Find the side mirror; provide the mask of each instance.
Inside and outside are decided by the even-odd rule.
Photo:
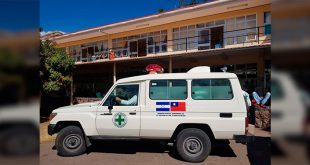
[[[108,108],[110,114],[113,108],[114,102],[114,98],[113,98],[109,100],[111,101],[110,102]]]

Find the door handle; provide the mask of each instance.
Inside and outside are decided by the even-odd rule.
[[[220,117],[223,118],[232,118],[232,113],[220,113]]]
[[[99,114],[102,115],[112,115],[112,113],[102,113],[104,114]]]
[[[136,112],[129,112],[130,115],[136,115]]]

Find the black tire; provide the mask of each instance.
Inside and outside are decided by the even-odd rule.
[[[39,150],[39,138],[38,140],[39,135],[38,130],[34,127],[24,126],[21,125],[17,126],[11,127],[4,131],[4,135],[1,140],[1,147],[2,153],[7,155],[14,156],[24,156],[29,155],[38,154]]]
[[[77,156],[82,154],[85,153],[86,149],[86,145],[84,135],[80,127],[76,126],[69,126],[64,128],[57,134],[55,145],[59,155],[64,156]]]
[[[211,151],[211,143],[210,139],[206,133],[200,129],[194,128],[188,128],[183,130],[177,135],[176,142],[176,149],[181,158],[186,161],[195,163],[204,161],[209,155]]]

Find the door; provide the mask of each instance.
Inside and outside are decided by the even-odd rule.
[[[210,29],[201,29],[203,30],[199,30],[198,33],[198,50],[203,50],[210,49],[210,40],[211,36],[210,33]]]
[[[139,39],[138,42],[138,55],[139,57],[144,56],[146,56],[147,52],[145,51],[147,50],[146,39]]]
[[[131,41],[129,42],[130,52],[130,56],[135,56],[135,58],[138,54],[138,41]]]
[[[131,84],[117,85],[109,94],[101,107],[100,105],[97,111],[96,124],[98,133],[103,136],[124,137],[139,137],[140,129],[140,96],[139,98],[140,92],[140,84],[138,83],[136,84]],[[113,109],[109,110],[109,105],[113,105]]]
[[[82,62],[87,62],[87,48],[83,48],[82,51]]]
[[[211,28],[211,49],[218,48],[222,48],[223,46],[223,28],[224,30],[223,26],[219,26],[221,27],[217,27]]]

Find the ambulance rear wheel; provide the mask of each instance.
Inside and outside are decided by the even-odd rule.
[[[211,143],[210,139],[206,133],[200,129],[194,128],[188,128],[183,130],[177,135],[176,142],[176,148],[178,153],[183,160],[190,162],[201,162],[205,160],[209,155],[211,151]]]

